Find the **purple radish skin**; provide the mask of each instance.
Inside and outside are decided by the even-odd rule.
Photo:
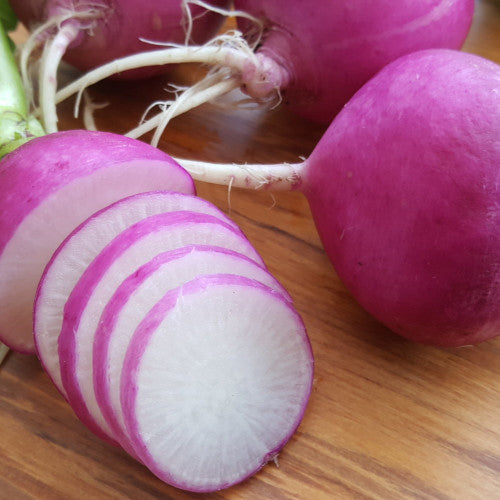
[[[126,443],[125,425],[120,406],[120,377],[127,347],[134,331],[149,309],[168,291],[200,275],[222,273],[228,273],[253,279],[277,291],[287,300],[291,301],[289,294],[267,270],[243,255],[220,247],[198,246],[185,247],[161,254],[140,268],[121,283],[107,304],[100,318],[93,341],[93,388],[100,411],[112,429],[115,439],[121,443]],[[89,407],[91,413],[95,416],[95,408]]]
[[[0,161],[0,181],[4,195],[0,200],[0,340],[16,351],[33,354],[35,349],[32,333],[32,312],[36,288],[45,266],[58,246],[75,227],[96,211],[124,197],[140,192],[156,189],[173,190],[191,194],[196,191],[190,175],[167,155],[144,143],[110,133],[82,131],[69,131],[36,138],[18,148]]]
[[[311,349],[302,321],[296,312],[282,296],[259,283],[242,277],[216,275],[201,277],[167,293],[152,309],[138,327],[128,348],[122,376],[121,396],[126,425],[135,450],[145,465],[162,480],[182,489],[200,492],[217,491],[246,479],[275,457],[297,428],[304,414],[313,382],[313,361]]]
[[[333,4],[328,0],[315,1],[313,8],[300,0],[235,0],[235,8],[247,12],[261,21],[265,29],[257,57],[265,67],[260,82],[255,80],[255,70],[249,65],[247,75],[243,74],[246,91],[252,96],[260,97],[279,88],[283,98],[293,111],[308,119],[328,124],[358,89],[387,64],[401,56],[420,50],[432,48],[444,48],[457,49],[461,47],[470,28],[474,10],[474,0],[424,0],[417,2],[410,0],[398,1],[396,5],[392,0],[380,0],[369,2],[362,0],[352,0]],[[246,19],[241,18],[241,30],[247,30],[249,24]]]

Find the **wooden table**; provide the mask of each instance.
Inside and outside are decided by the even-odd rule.
[[[500,338],[475,347],[456,349],[439,349],[413,344],[391,333],[360,308],[339,281],[320,244],[306,201],[301,194],[256,192],[199,184],[199,194],[229,212],[261,253],[271,271],[288,288],[307,327],[316,358],[315,387],[301,427],[279,456],[279,468],[272,463],[247,482],[205,498],[250,499],[438,499],[489,500],[500,499]],[[100,441],[82,426],[41,369],[38,359],[11,353],[0,369],[0,499],[19,500],[23,499],[194,498],[200,496],[180,491],[162,483],[127,454]],[[214,161],[275,162],[296,160],[300,155],[309,155],[325,128],[302,121],[282,108],[271,111],[219,109],[209,105],[172,121],[160,147],[174,155]],[[122,132],[134,126],[148,102],[164,97],[165,77],[148,82],[111,84],[106,82],[90,89],[93,100],[111,102],[106,111],[95,115],[100,128]],[[477,3],[477,14],[465,49],[500,62],[500,2],[484,0]],[[71,117],[71,102],[60,106],[61,128],[83,127]],[[193,72],[182,69],[176,76],[182,80]]]

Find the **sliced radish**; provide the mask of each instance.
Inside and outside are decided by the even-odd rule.
[[[77,338],[84,345],[89,332],[95,332],[102,310],[120,283],[128,276],[159,253],[191,244],[204,244],[222,246],[244,254],[261,264],[263,261],[241,231],[213,216],[192,212],[173,212],[154,215],[140,221],[128,228],[113,239],[87,268],[72,291],[64,307],[64,318],[58,340],[40,336],[36,327],[37,312],[35,318],[35,332],[37,347],[46,354],[43,362],[49,374],[54,380],[59,372],[66,396],[78,417],[93,431],[101,437],[113,438],[108,427],[101,429],[90,416],[85,402],[81,395],[78,377],[88,378],[92,379],[92,365],[82,366],[76,347]],[[63,274],[68,267],[64,262],[62,267],[54,272]],[[50,298],[50,291],[42,291]],[[104,217],[102,224],[107,225]],[[57,331],[50,329],[57,336]],[[87,346],[92,351],[92,344]],[[41,290],[45,287],[42,282]]]
[[[303,323],[288,301],[279,294],[256,282],[242,277],[215,275],[201,277],[167,293],[147,315],[136,330],[126,353],[121,386],[122,408],[131,443],[143,463],[161,479],[174,486],[193,491],[213,491],[232,485],[248,477],[274,458],[296,429],[303,415],[311,389],[313,376],[313,358]]]
[[[150,308],[168,291],[204,274],[227,273],[255,279],[280,293],[286,300],[291,301],[289,294],[267,270],[245,256],[223,248],[196,245],[182,248],[160,254],[123,281],[107,304],[101,316],[93,340],[90,335],[77,345],[79,359],[85,367],[90,361],[83,362],[83,358],[91,354],[87,346],[93,342],[93,381],[80,379],[80,388],[84,399],[93,418],[102,425],[105,420],[109,425],[116,440],[126,444],[125,425],[121,412],[120,399],[120,377],[127,346],[136,327]]]
[[[5,157],[0,164],[0,182],[2,189],[0,200],[0,340],[15,350],[26,353],[35,353],[32,331],[32,312],[36,288],[45,266],[58,246],[73,229],[93,213],[117,200],[135,193],[159,189],[195,193],[192,178],[167,155],[144,143],[110,133],[82,131],[68,131],[33,139]]]
[[[53,255],[43,274],[36,298],[34,320],[34,327],[37,353],[43,365],[51,366],[58,363],[58,349],[57,342],[62,325],[64,306],[72,290],[88,266],[109,242],[121,232],[139,221],[152,215],[180,210],[193,211],[214,216],[236,227],[233,221],[211,203],[195,196],[172,192],[156,191],[154,192],[140,193],[121,200],[103,209],[85,221],[68,236]],[[58,389],[66,397],[58,368],[54,371],[47,369]]]

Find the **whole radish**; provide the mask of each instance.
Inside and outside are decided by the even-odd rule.
[[[481,342],[500,333],[500,66],[478,56],[452,50],[437,49],[417,52],[400,58],[382,70],[355,95],[334,120],[309,158],[302,163],[270,166],[246,165],[244,169],[236,166],[209,165],[186,161],[180,161],[198,179],[241,186],[301,190],[308,198],[319,234],[339,276],[362,306],[393,330],[412,340],[442,346],[457,346]]]
[[[257,57],[262,62],[264,82],[255,81],[251,67],[248,74],[243,73],[243,81],[247,80],[246,89],[249,94],[258,97],[279,88],[285,102],[297,113],[312,120],[328,123],[356,91],[378,71],[394,59],[417,50],[432,48],[461,48],[470,27],[474,8],[474,0],[401,0],[397,2],[390,0],[353,0],[341,2],[322,0],[313,3],[302,0],[235,0],[235,7],[252,15],[262,22],[264,31]],[[241,18],[241,29],[249,29],[249,22]]]
[[[113,60],[153,48],[150,42],[181,44],[187,42],[202,43],[213,37],[222,24],[225,17],[184,0],[17,0],[12,6],[19,18],[33,33],[20,51],[21,69],[25,86],[30,98],[33,93],[29,75],[29,59],[36,46],[43,44],[44,48],[38,69],[39,104],[45,129],[49,133],[57,131],[57,119],[54,101],[57,82],[57,71],[62,58],[80,70],[87,70]],[[132,72],[120,73],[119,77],[136,78],[149,76],[165,69],[144,65]],[[227,6],[228,0],[214,0],[214,6],[222,7]]]
[[[61,90],[56,97],[58,101],[116,72],[119,67],[121,72],[144,65],[186,62],[200,62],[220,70],[199,83],[199,88],[191,88],[184,99],[175,101],[168,109],[169,114],[159,114],[128,134],[135,138],[157,127],[160,132],[155,135],[152,144],[157,145],[162,131],[171,117],[241,86],[244,91],[258,101],[270,101],[274,103],[280,98],[294,111],[306,118],[328,124],[354,93],[378,71],[394,59],[417,50],[436,48],[458,49],[462,46],[471,25],[475,0],[404,0],[396,2],[389,0],[359,0],[339,1],[323,0],[312,2],[301,0],[235,0],[235,16],[245,37],[227,34],[202,47],[171,48],[122,59],[96,69]]]
[[[186,36],[185,11],[182,0],[16,0],[11,3],[13,9],[19,18],[29,29],[34,31],[41,26],[47,28],[40,33],[46,40],[56,35],[57,31],[69,26],[73,27],[63,58],[70,63],[81,70],[87,70],[122,56],[150,49],[151,45],[147,41],[178,43],[184,43]],[[225,18],[196,5],[189,5],[193,23],[190,42],[202,43],[214,36]],[[213,6],[224,7],[228,5],[228,0],[216,0],[211,2]],[[141,72],[136,72],[133,76],[139,76]]]

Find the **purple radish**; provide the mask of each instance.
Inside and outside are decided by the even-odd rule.
[[[53,39],[66,28],[73,27],[72,31],[68,33],[67,46],[64,52],[64,59],[81,70],[86,70],[123,56],[150,49],[152,45],[147,41],[176,43],[183,44],[186,38],[186,13],[181,0],[91,0],[15,0],[12,4],[13,9],[20,20],[31,30],[36,31],[40,39],[47,42]],[[225,18],[192,3],[189,7],[193,23],[191,33],[193,43],[202,43],[214,36]],[[212,5],[220,7],[228,6],[227,0],[213,0]],[[142,76],[145,72],[136,72],[133,76]]]
[[[36,298],[34,327],[36,332],[37,352],[42,362],[51,365],[58,363],[57,342],[62,325],[64,306],[71,292],[90,264],[105,247],[117,236],[126,229],[145,218],[154,215],[181,210],[208,214],[218,218],[229,224],[236,226],[230,219],[212,204],[196,196],[172,192],[148,192],[137,194],[118,201],[96,213],[71,232],[53,255],[43,274]],[[66,397],[58,369],[52,377],[55,384],[63,395]]]
[[[94,83],[115,73],[118,68],[122,71],[146,65],[187,62],[199,62],[219,70],[188,91],[185,99],[178,99],[169,109],[168,114],[160,113],[145,124],[127,133],[136,138],[150,130],[157,128],[153,144],[158,144],[161,132],[170,118],[202,103],[211,100],[240,86],[246,93],[260,102],[283,100],[295,112],[308,119],[324,123],[330,122],[357,90],[388,63],[403,55],[419,50],[434,48],[461,48],[470,28],[474,10],[474,0],[401,0],[397,2],[390,0],[352,0],[333,3],[329,0],[316,1],[313,6],[304,0],[235,0],[236,16],[246,37],[225,34],[201,47],[170,48],[127,57],[97,68],[61,90],[56,98],[58,102]],[[253,37],[257,31],[261,36]]]
[[[103,132],[69,131],[36,138],[18,148],[0,161],[0,179],[3,195],[0,201],[0,340],[16,351],[34,354],[35,348],[32,333],[32,312],[36,288],[45,266],[58,246],[75,227],[96,211],[124,197],[140,192],[156,189],[173,190],[192,194],[195,190],[191,177],[167,155],[146,144],[117,135]]]
[[[188,246],[158,255],[131,275],[120,284],[107,304],[101,316],[93,338],[93,381],[83,381],[80,385],[85,399],[94,418],[99,421],[103,418],[110,426],[116,440],[122,443],[126,443],[125,425],[120,404],[120,379],[127,346],[135,330],[147,312],[168,291],[200,275],[226,273],[254,279],[279,292],[286,300],[291,301],[290,296],[269,272],[244,255],[220,247],[206,246]],[[94,391],[98,408],[91,404],[93,398],[87,395],[88,391]],[[89,352],[86,346],[79,356],[88,356]],[[92,335],[85,341],[92,344]]]
[[[84,71],[125,56],[152,49],[151,42],[182,44],[186,42],[204,43],[215,35],[225,18],[218,14],[184,0],[36,0],[17,0],[11,5],[21,21],[33,32],[21,52],[21,68],[27,92],[32,95],[28,74],[29,57],[36,47],[43,44],[44,48],[39,67],[38,83],[40,88],[39,98],[45,130],[48,134],[57,131],[57,119],[54,100],[57,82],[57,72],[61,59]],[[119,78],[140,78],[164,71],[164,67],[144,66],[126,73],[117,70]],[[213,0],[214,7],[226,7],[229,0]]]
[[[260,97],[279,88],[283,98],[293,111],[306,118],[328,124],[358,89],[388,63],[403,55],[419,50],[431,48],[461,48],[472,23],[474,0],[422,0],[418,2],[411,0],[379,0],[368,2],[364,0],[353,0],[333,3],[329,0],[314,1],[314,6],[301,0],[234,0],[235,8],[247,12],[261,21],[265,31],[256,57],[264,69],[259,76],[251,66],[242,75],[246,90],[252,96]],[[241,18],[242,30],[250,29],[248,20]]]
[[[436,49],[414,53],[391,63],[360,90],[337,116],[308,159],[295,165],[257,166],[229,166],[182,162],[199,179],[241,186],[301,190],[308,198],[318,231],[337,273],[360,304],[392,330],[414,341],[441,346],[457,346],[478,343],[500,334],[500,66],[481,57],[456,51]]]
[[[126,354],[121,386],[122,407],[129,437],[137,454],[145,465],[162,480],[179,488],[200,492],[213,491],[228,487],[247,478],[275,458],[300,423],[310,394],[313,377],[313,360],[310,346],[302,321],[290,304],[279,294],[259,283],[247,278],[223,275],[201,277],[167,293],[146,316],[135,332]]]
[[[60,333],[51,328],[46,330],[52,335],[43,337],[37,329],[37,311],[35,311],[35,336],[39,355],[50,376],[56,381],[59,373],[66,396],[78,417],[92,430],[98,435],[113,437],[107,425],[97,425],[89,412],[80,387],[80,380],[92,379],[92,355],[82,357],[80,350],[86,348],[92,353],[92,344],[87,341],[89,336],[97,327],[102,310],[120,283],[128,276],[159,253],[192,244],[223,246],[246,255],[262,265],[262,259],[241,232],[230,225],[213,216],[192,212],[171,212],[151,216],[140,221],[123,231],[105,247],[86,269],[71,292],[64,308],[64,315]],[[58,344],[58,354],[51,348]],[[53,260],[51,266],[57,266],[59,261]],[[42,294],[44,285],[41,281],[40,288]],[[67,268],[63,265],[62,271]],[[78,230],[70,238],[76,235]]]

